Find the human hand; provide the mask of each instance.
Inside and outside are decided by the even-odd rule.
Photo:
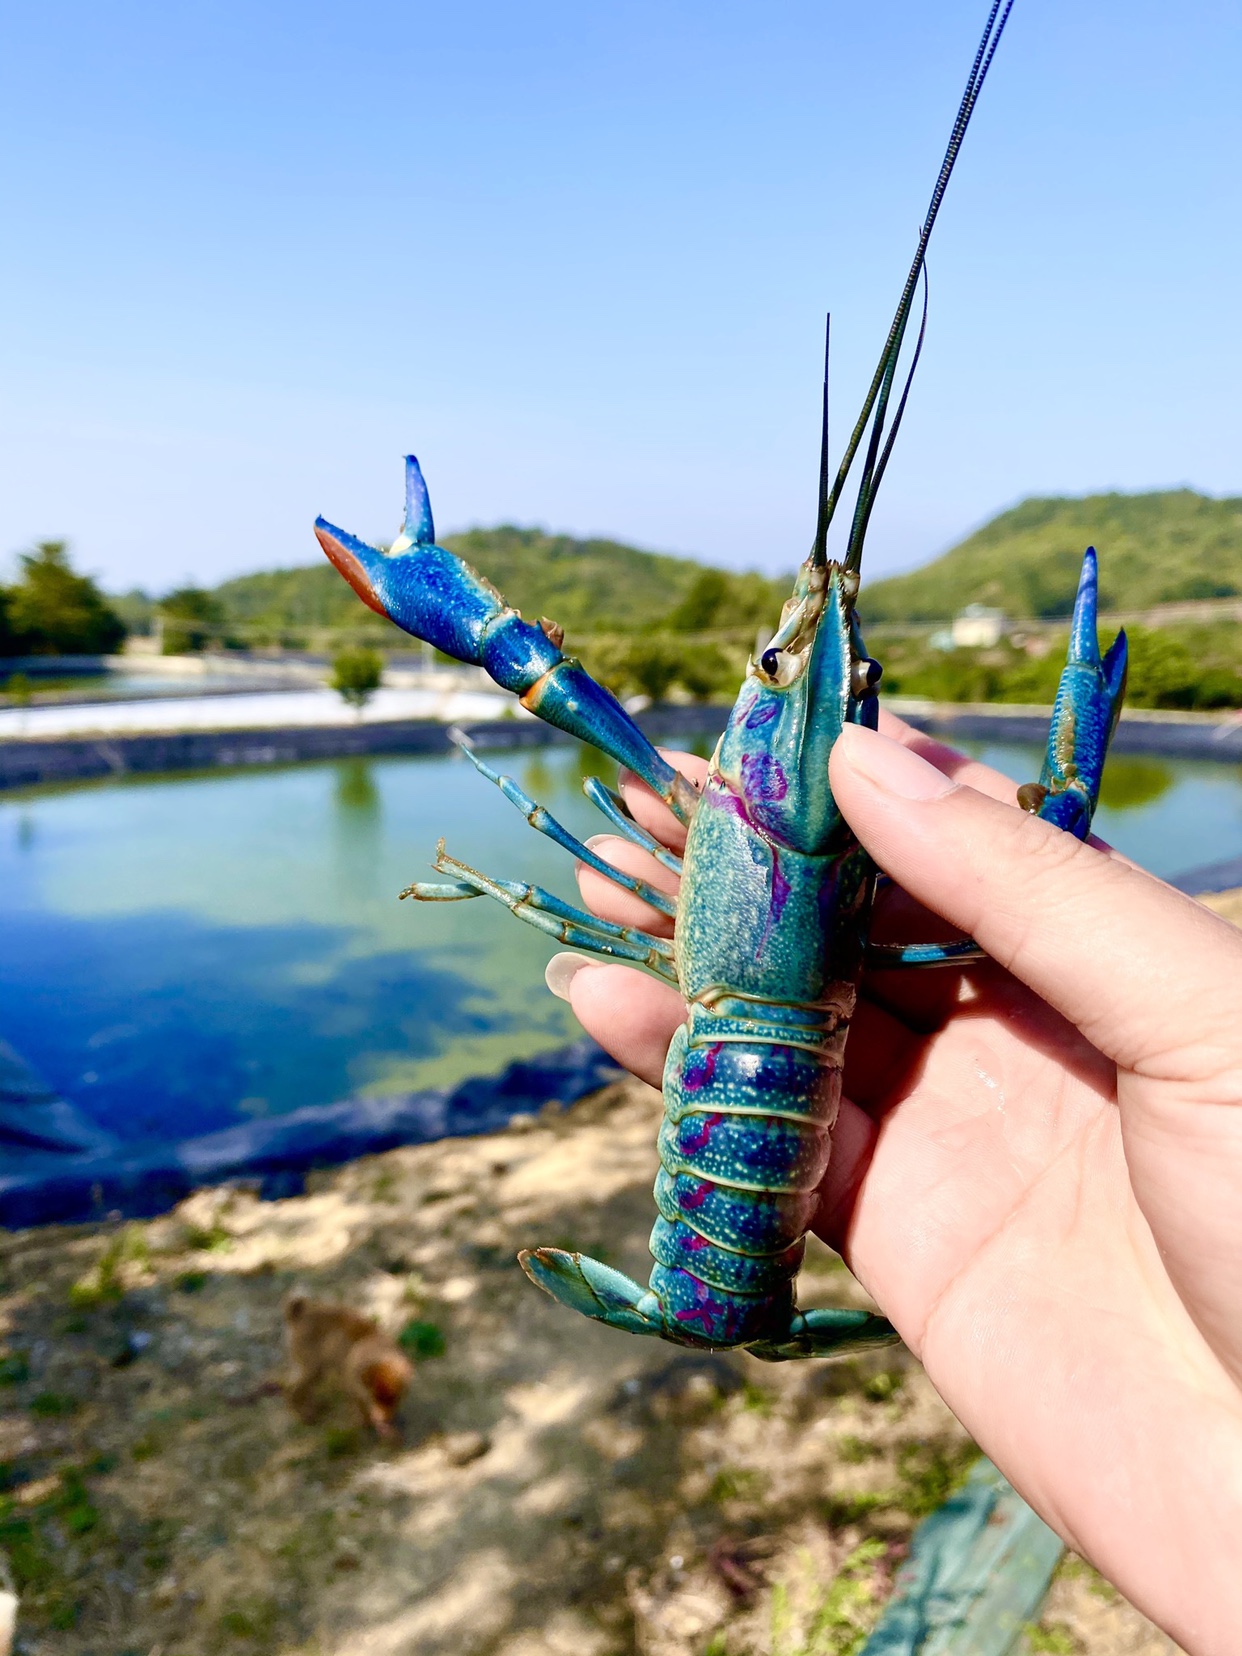
[[[1242,933],[1105,848],[1082,843],[1015,808],[1013,783],[885,716],[881,735],[850,726],[832,753],[833,794],[862,842],[899,887],[877,905],[875,937],[943,937],[947,923],[977,938],[992,959],[970,969],[868,973],[847,1047],[845,1090],[816,1226],[889,1316],[960,1420],[1044,1519],[1194,1656],[1234,1656],[1242,1636],[1242,1036]],[[676,991],[624,966],[589,964],[559,978],[582,1025],[631,1071],[658,1086],[668,1041],[686,1011]],[[668,934],[668,922],[586,869],[579,873],[584,900],[602,916]],[[642,783],[622,781],[633,815],[675,850],[685,833]],[[638,848],[612,837],[591,842],[610,860],[671,890],[676,880]],[[699,781],[704,762],[673,754],[682,772]]]

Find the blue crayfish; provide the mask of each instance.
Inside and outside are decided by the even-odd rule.
[[[326,554],[369,606],[452,657],[481,666],[536,715],[605,751],[652,787],[689,831],[683,861],[672,856],[632,820],[622,800],[594,778],[584,788],[615,829],[681,873],[677,901],[595,856],[517,786],[469,756],[535,826],[595,870],[675,919],[675,942],[601,919],[537,887],[491,878],[439,851],[435,867],[447,881],[414,885],[407,894],[427,901],[495,897],[523,920],[577,948],[641,964],[682,991],[689,1009],[667,1055],[649,1288],[579,1253],[541,1247],[519,1257],[530,1279],[566,1305],[611,1326],[693,1347],[742,1348],[769,1360],[837,1354],[894,1337],[888,1321],[860,1310],[797,1310],[794,1288],[840,1101],[843,1054],[864,964],[931,965],[979,956],[971,943],[868,947],[868,931],[877,871],[835,806],[828,782],[829,751],[846,722],[875,726],[880,667],[865,650],[856,609],[863,537],[904,409],[926,322],[926,283],[912,363],[890,414],[898,364],[917,296],[930,234],[965,131],[1011,6],[996,0],[988,18],[891,329],[859,419],[830,486],[826,375],[816,537],[774,634],[752,661],[700,794],[655,749],[616,699],[561,650],[561,630],[548,620],[529,625],[462,558],[436,545],[429,499],[416,459],[406,459],[406,519],[397,541],[384,552],[318,519],[315,531]],[[1127,643],[1121,634],[1102,661],[1097,643],[1095,554],[1087,551],[1041,779],[1019,791],[1019,804],[1082,838],[1088,829],[1124,688]],[[848,540],[840,560],[827,557],[828,527],[860,450],[863,467]]]

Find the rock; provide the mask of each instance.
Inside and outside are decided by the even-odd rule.
[[[491,1446],[490,1437],[476,1430],[447,1435],[443,1440],[443,1449],[447,1460],[454,1466],[463,1467],[480,1458],[488,1452]]]
[[[360,1568],[364,1561],[364,1554],[360,1547],[349,1541],[343,1541],[337,1545],[332,1557],[332,1568],[337,1571],[352,1571]]]

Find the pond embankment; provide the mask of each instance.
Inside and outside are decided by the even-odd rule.
[[[195,715],[194,728],[178,729],[166,706],[145,705],[142,717],[157,728],[127,728],[115,706],[107,711],[112,724],[96,731],[91,724],[105,718],[80,709],[85,722],[66,734],[42,735],[34,712],[22,726],[12,720],[0,733],[0,789],[109,776],[285,764],[341,757],[444,753],[450,749],[449,727],[460,724],[482,748],[531,747],[572,740],[512,706],[513,717],[502,694],[470,691],[447,698],[436,716],[403,717],[384,711],[397,706],[403,692],[380,692],[393,698],[356,718],[331,704],[331,718],[304,707],[297,722],[281,719],[272,698],[221,698]],[[1124,711],[1113,744],[1114,752],[1242,763],[1242,717],[1139,709]],[[949,740],[1045,744],[1051,708],[996,704],[939,704],[893,697],[886,704],[916,727]],[[655,741],[672,744],[716,739],[729,713],[725,704],[659,704],[637,714],[637,721]],[[247,719],[230,721],[227,702],[238,708],[247,701]],[[67,709],[53,710],[63,722]]]
[[[684,1354],[576,1319],[527,1286],[513,1259],[520,1245],[570,1242],[644,1276],[659,1095],[632,1081],[494,1134],[394,1150],[314,1177],[305,1196],[265,1204],[246,1186],[201,1191],[159,1220],[21,1231],[0,1239],[0,1540],[21,1586],[20,1648],[29,1656],[161,1651],[183,1656],[704,1656],[808,1656],[839,1656],[875,1621],[915,1523],[942,1500],[975,1453],[965,1433],[904,1350],[838,1363],[764,1365],[744,1356]],[[397,1443],[377,1443],[342,1412],[305,1426],[269,1385],[281,1364],[282,1299],[295,1286],[376,1314],[417,1357]],[[1064,1563],[1028,1649],[1094,1656],[1176,1656],[1173,1646],[1079,1560]],[[817,1244],[801,1282],[809,1304],[866,1303],[841,1261]]]

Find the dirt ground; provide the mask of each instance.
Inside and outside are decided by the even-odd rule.
[[[305,1197],[265,1204],[245,1190],[202,1191],[158,1221],[42,1229],[0,1237],[0,1541],[21,1591],[17,1649],[31,1656],[630,1656],[850,1656],[876,1618],[913,1527],[962,1474],[974,1450],[915,1362],[900,1349],[845,1363],[760,1364],[744,1356],[700,1356],[618,1334],[565,1313],[526,1284],[513,1259],[520,1244],[571,1242],[645,1277],[658,1095],[634,1082],[494,1135],[403,1149],[317,1177]],[[344,1410],[307,1427],[264,1384],[281,1365],[281,1300],[294,1286],[371,1311],[422,1355],[391,1446],[358,1429]],[[1068,1561],[1028,1642],[1030,1652],[1165,1656],[1175,1648],[1080,1561]],[[865,1303],[840,1260],[817,1246],[802,1281],[806,1303]]]

